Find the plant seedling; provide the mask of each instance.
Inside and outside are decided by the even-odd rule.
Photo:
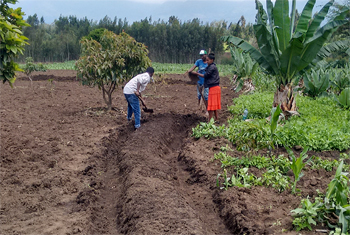
[[[308,150],[308,148],[306,147],[304,147],[302,153],[301,151],[300,156],[299,158],[295,157],[294,153],[293,152],[290,148],[286,147],[285,147],[287,151],[290,156],[292,161],[291,168],[294,174],[294,183],[292,189],[292,191],[293,195],[296,191],[296,185],[297,183],[304,174],[303,174],[302,170],[306,164],[306,163],[302,162],[309,156],[305,154]]]

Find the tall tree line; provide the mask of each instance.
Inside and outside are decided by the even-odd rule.
[[[80,55],[80,46],[79,42],[81,38],[88,35],[92,30],[100,28],[105,28],[119,35],[123,31],[134,37],[137,41],[145,44],[149,50],[149,56],[153,62],[170,63],[193,63],[198,57],[198,52],[202,49],[209,50],[217,54],[221,54],[224,49],[219,37],[229,33],[233,35],[248,39],[253,37],[253,30],[251,24],[246,24],[243,15],[237,23],[228,23],[224,21],[220,21],[208,23],[203,23],[197,18],[183,22],[174,16],[169,17],[168,21],[161,20],[153,21],[151,17],[129,24],[127,19],[118,19],[116,16],[113,20],[107,16],[98,21],[93,21],[86,18],[79,19],[75,16],[61,16],[51,24],[46,24],[43,17],[40,18],[36,14],[27,17],[27,22],[32,26],[24,28],[24,35],[29,38],[29,45],[26,46],[24,55],[19,59],[23,62],[26,57],[33,57],[35,61],[46,62],[60,62],[70,60],[77,60]]]

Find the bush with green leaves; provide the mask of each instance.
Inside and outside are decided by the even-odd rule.
[[[77,77],[81,79],[83,85],[86,85],[92,87],[96,86],[102,90],[104,100],[108,107],[109,111],[112,107],[112,94],[118,85],[129,80],[136,75],[144,71],[152,64],[148,56],[148,52],[147,47],[143,44],[138,42],[133,38],[124,32],[119,35],[117,35],[105,29],[103,33],[100,37],[99,42],[93,39],[82,39],[81,41],[82,55],[76,63],[77,73]]]
[[[22,27],[25,26],[31,26],[23,20],[24,11],[23,13],[20,8],[14,9],[8,6],[11,4],[15,4],[18,0],[2,0],[0,4],[0,69],[0,79],[3,83],[8,82],[12,87],[12,83],[16,80],[15,73],[17,71],[22,71],[17,63],[13,61],[20,55],[18,54],[23,54],[24,48],[27,43],[28,37],[23,36]]]
[[[31,57],[27,57],[26,59],[26,63],[24,68],[24,72],[31,81],[32,81],[31,77],[30,76],[32,72],[37,71],[41,71],[45,72],[47,69],[48,68],[41,63],[35,64],[33,58]]]

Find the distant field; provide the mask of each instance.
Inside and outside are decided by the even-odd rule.
[[[184,73],[194,65],[192,64],[179,64],[161,63],[157,63],[155,62],[151,64],[154,68],[156,74],[180,74]],[[46,64],[47,68],[50,70],[75,70],[75,61],[66,61],[68,62],[56,63],[50,63]],[[228,76],[232,74],[233,74],[233,66],[231,65],[217,65],[219,72],[221,76]],[[20,64],[20,68],[24,68],[24,64]]]

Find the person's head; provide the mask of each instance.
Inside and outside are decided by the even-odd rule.
[[[204,61],[203,57],[207,55],[207,51],[203,50],[202,49],[199,53],[199,54],[201,57],[203,61]]]
[[[207,64],[207,59],[208,59],[207,55],[202,55],[202,58],[201,58],[205,64],[206,62]]]
[[[147,74],[148,72],[151,78],[152,77],[154,73],[154,68],[152,67],[148,67],[146,70]]]
[[[207,62],[209,66],[211,64],[214,63],[215,59],[215,54],[214,53],[210,53],[207,57]]]

